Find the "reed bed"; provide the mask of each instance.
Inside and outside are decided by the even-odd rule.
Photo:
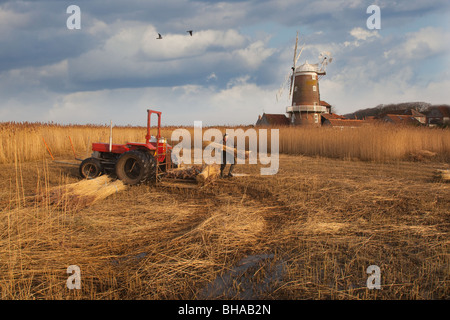
[[[329,128],[325,127],[317,128],[308,127],[254,128],[258,129],[269,129],[270,140],[270,129],[279,129],[279,153],[286,154],[317,156],[345,159],[354,159],[380,162],[398,160],[436,159],[447,162],[450,158],[450,129],[444,129],[421,127],[383,125],[379,124],[355,128]],[[91,144],[95,142],[109,142],[110,126],[76,125],[65,125],[34,123],[9,123],[0,123],[0,163],[12,163],[15,157],[19,157],[24,161],[38,160],[49,156],[49,150],[55,158],[74,157],[73,151],[79,158],[87,158],[91,152]],[[146,127],[126,127],[114,126],[113,131],[113,143],[145,142]],[[171,141],[172,132],[178,127],[163,127],[160,134],[173,144],[179,143]],[[194,138],[194,129],[190,127],[185,127],[188,131]],[[249,127],[232,127],[228,129],[242,129],[246,131]],[[225,132],[226,127],[217,127],[221,132]],[[151,134],[155,136],[157,130],[153,129]]]
[[[108,142],[110,130],[109,126],[87,126],[69,125],[65,126],[53,124],[29,123],[2,123],[0,126],[0,163],[10,163],[14,161],[14,156],[18,154],[23,161],[41,160],[44,157],[49,157],[47,146],[54,157],[73,157],[72,145],[78,157],[86,157],[90,155],[91,151],[91,144],[97,142]],[[114,143],[137,142],[141,142],[145,141],[146,129],[139,127],[115,127],[113,132],[114,136]]]
[[[280,153],[289,154],[298,154],[312,156],[320,156],[344,159],[356,159],[366,161],[375,161],[379,162],[395,160],[405,160],[413,158],[424,151],[429,151],[429,158],[435,157],[443,160],[450,159],[450,130],[422,127],[381,125],[370,125],[358,128],[315,128],[289,127],[280,129]]]

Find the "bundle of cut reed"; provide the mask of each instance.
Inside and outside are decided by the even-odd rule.
[[[445,182],[450,182],[450,169],[446,169],[448,170],[436,170],[434,173],[434,179],[437,180]]]
[[[211,164],[213,165],[209,165],[205,166],[201,173],[196,176],[196,180],[199,184],[203,184],[209,181],[211,181],[215,179],[220,173],[220,169],[219,165],[215,164]]]
[[[188,179],[195,180],[196,176],[202,172],[202,166],[200,165],[193,165],[186,167],[182,167],[166,171],[162,176],[166,178],[187,180]]]
[[[38,197],[38,201],[44,201],[51,205],[59,207],[69,207],[79,209],[88,206],[113,194],[123,190],[127,187],[119,180],[112,180],[107,174],[93,179],[87,179],[74,183],[56,187],[51,189],[43,195]]]

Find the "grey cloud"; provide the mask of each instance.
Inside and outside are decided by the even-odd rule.
[[[104,104],[114,106],[106,111],[122,116],[126,115],[122,107],[128,103],[136,116],[140,114],[142,101],[183,115],[183,119],[193,120],[201,109],[210,119],[232,119],[224,109],[227,99],[231,100],[229,108],[247,106],[245,117],[251,121],[252,115],[274,104],[274,94],[290,70],[295,30],[300,30],[302,41],[308,44],[300,60],[315,62],[321,50],[331,51],[334,59],[323,82],[322,97],[333,105],[333,99],[346,108],[356,108],[351,94],[342,94],[343,89],[361,98],[366,94],[374,98],[374,92],[383,92],[383,85],[392,96],[397,94],[397,88],[390,88],[385,79],[394,79],[399,86],[416,88],[418,81],[432,83],[433,75],[414,68],[420,56],[424,65],[430,65],[431,59],[442,59],[442,51],[434,50],[436,56],[428,55],[433,46],[427,42],[407,43],[415,51],[403,60],[399,59],[406,36],[405,32],[396,30],[406,25],[414,26],[413,33],[422,27],[413,25],[416,19],[431,13],[443,17],[448,9],[445,1],[330,1],[196,1],[181,0],[165,1],[56,1],[0,1],[0,12],[11,13],[8,25],[0,23],[0,116],[11,119],[17,115],[35,117],[31,119],[71,119],[83,105],[89,105],[100,122]],[[356,38],[349,33],[355,28],[365,28],[367,16],[366,7],[374,2],[382,7],[382,28],[379,32],[380,37]],[[238,34],[228,45],[212,41],[195,48],[178,41],[196,40],[185,33],[189,29],[209,35],[232,30]],[[65,28],[67,16],[65,10],[70,3],[80,5],[82,12],[82,31],[70,31]],[[261,41],[261,36],[251,36],[242,31],[247,27],[261,26],[266,34],[281,37],[275,41]],[[238,78],[246,79],[247,83],[229,86]],[[267,26],[267,21],[278,28],[278,35]],[[161,31],[165,42],[153,39]],[[197,88],[198,92],[184,93],[185,88]],[[180,47],[171,47],[167,41],[174,40]],[[434,28],[443,22],[432,21]],[[264,99],[251,96],[266,94]],[[146,29],[149,33],[147,39],[143,35]],[[178,118],[174,117],[169,120],[176,122]]]

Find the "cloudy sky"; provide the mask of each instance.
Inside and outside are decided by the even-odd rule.
[[[221,2],[201,0],[166,0],[4,1],[0,0],[0,121],[33,121],[67,123],[123,124],[145,125],[145,110],[149,108],[163,111],[163,125],[191,125],[198,119],[206,125],[253,124],[261,113],[283,113],[289,103],[286,90],[277,102],[276,95],[290,70],[297,30],[304,49],[298,63],[317,63],[319,54],[324,51],[331,52],[333,59],[320,83],[321,99],[331,104],[342,114],[381,104],[414,101],[450,104],[450,35],[449,20],[450,6],[448,0],[411,1],[315,0],[238,0]],[[366,23],[370,15],[365,11],[372,3],[381,7],[381,30],[368,30]],[[77,5],[81,10],[81,29],[68,29],[66,22],[71,15],[66,12],[69,5]],[[156,39],[159,32],[164,39]],[[192,37],[187,30],[194,30]]]

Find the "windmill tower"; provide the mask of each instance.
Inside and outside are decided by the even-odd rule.
[[[291,106],[286,107],[286,112],[292,125],[321,125],[321,114],[330,112],[326,106],[322,106],[320,102],[319,79],[326,74],[325,69],[327,64],[332,61],[331,54],[328,52],[324,52],[319,55],[319,63],[313,64],[309,64],[308,61],[296,68],[296,64],[304,47],[304,45],[297,56],[298,32],[294,52],[294,57],[290,85],[290,97],[292,97]]]

